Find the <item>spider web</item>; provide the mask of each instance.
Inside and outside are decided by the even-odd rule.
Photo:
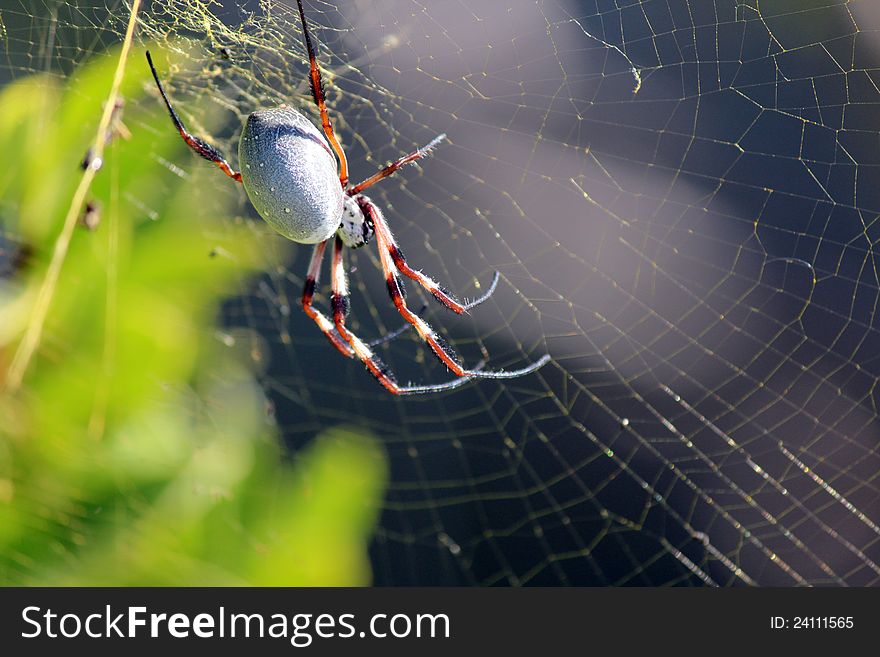
[[[376,584],[869,585],[880,583],[880,453],[877,418],[880,279],[873,247],[880,233],[878,146],[880,11],[868,0],[530,0],[518,2],[386,0],[327,3],[314,0],[305,7],[318,41],[332,115],[356,180],[445,131],[450,139],[425,161],[372,188],[410,261],[464,297],[477,297],[498,270],[502,278],[495,296],[462,319],[431,303],[425,316],[470,365],[484,359],[491,368],[517,368],[549,352],[553,360],[535,374],[512,381],[481,381],[444,394],[400,399],[387,395],[357,362],[344,362],[297,307],[309,253],[254,222],[276,264],[246,289],[232,291],[223,318],[230,334],[249,328],[252,354],[284,439],[294,452],[324,427],[353,422],[379,434],[391,460],[391,485],[371,551]],[[227,116],[211,137],[232,156],[241,123],[252,109],[288,102],[311,110],[296,5],[162,0],[144,8],[137,38],[187,64],[163,72],[178,109],[197,134],[208,111]],[[5,78],[46,70],[61,76],[119,38],[128,10],[124,4],[25,0],[2,10]],[[371,247],[347,255],[353,290],[352,330],[373,340],[399,326]],[[433,383],[450,377],[410,332],[378,349],[402,382]],[[238,198],[241,217],[254,217],[242,193],[217,173],[217,191]],[[188,154],[167,167],[189,171],[211,166]],[[135,190],[122,190],[131,213],[144,212]],[[423,297],[410,285],[410,304],[417,309]]]

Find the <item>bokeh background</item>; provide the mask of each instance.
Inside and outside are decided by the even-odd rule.
[[[551,364],[517,381],[475,383],[441,395],[396,400],[382,391],[357,362],[344,362],[297,307],[309,252],[269,232],[234,185],[180,144],[151,86],[142,48],[151,47],[183,119],[235,158],[237,133],[250,110],[287,102],[311,112],[298,19],[288,3],[168,1],[143,5],[122,91],[125,107],[88,200],[95,209],[73,237],[38,352],[20,389],[5,389],[0,406],[0,573],[5,583],[238,583],[543,585],[873,585],[880,581],[877,403],[877,194],[879,11],[868,1],[522,0],[307,2],[336,124],[356,179],[444,131],[450,138],[434,155],[374,189],[409,259],[464,297],[476,297],[498,270],[502,280],[492,300],[459,319],[430,304],[426,316],[470,362],[514,368],[550,352]],[[0,152],[14,154],[0,181],[0,372],[9,367],[25,330],[106,97],[131,5],[24,1],[4,4]],[[347,256],[354,295],[352,327],[368,340],[399,326],[371,248]],[[402,381],[437,382],[449,377],[409,332],[380,348]]]

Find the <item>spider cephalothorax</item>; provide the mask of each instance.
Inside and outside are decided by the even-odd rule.
[[[368,197],[362,194],[357,194],[356,196],[345,196],[342,220],[337,233],[342,240],[344,245],[350,248],[356,249],[368,244],[374,233],[374,228],[371,219],[366,216],[361,208],[361,203],[373,205]]]
[[[412,279],[453,312],[460,314],[482,302],[494,291],[497,275],[487,294],[468,304],[462,304],[426,275],[410,267],[396,244],[380,208],[361,192],[408,164],[426,156],[446,135],[439,135],[426,146],[400,158],[357,185],[349,185],[347,158],[333,130],[326,107],[321,77],[301,0],[297,0],[305,44],[309,59],[312,96],[320,114],[322,130],[294,108],[286,106],[256,111],[249,116],[239,141],[238,157],[241,171],[235,171],[222,154],[210,144],[188,132],[170,103],[148,51],[147,57],[154,79],[174,124],[184,141],[199,155],[216,164],[226,175],[242,184],[252,204],[263,219],[279,233],[295,242],[315,245],[302,296],[302,307],[343,355],[358,358],[386,389],[395,394],[422,393],[452,389],[473,378],[513,378],[535,371],[550,359],[546,355],[525,368],[513,371],[485,371],[480,368],[466,369],[453,351],[422,318],[408,308],[399,275]],[[368,243],[375,236],[388,290],[396,309],[458,379],[446,383],[422,386],[400,386],[389,369],[376,357],[371,347],[346,328],[345,323],[349,310],[348,282],[343,261],[343,247],[358,248]],[[313,299],[324,254],[329,243],[333,240],[331,309],[332,321],[313,306]]]

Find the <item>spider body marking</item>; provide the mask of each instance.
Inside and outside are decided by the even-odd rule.
[[[242,183],[250,201],[262,218],[279,233],[293,241],[314,246],[301,300],[304,312],[312,318],[334,347],[346,357],[359,359],[386,390],[397,395],[428,393],[454,389],[475,378],[510,379],[533,372],[549,361],[549,354],[518,370],[483,371],[482,364],[467,370],[456,353],[421,317],[408,308],[402,286],[401,275],[415,281],[449,310],[461,314],[485,301],[497,287],[498,273],[486,294],[470,303],[461,303],[428,276],[410,266],[397,245],[381,210],[361,192],[410,163],[425,157],[446,135],[439,135],[427,145],[401,157],[358,184],[349,186],[348,163],[343,149],[334,131],[325,103],[322,80],[301,0],[297,0],[306,50],[309,58],[311,93],[321,119],[321,131],[301,113],[287,105],[254,112],[249,116],[239,141],[238,157],[242,171],[235,171],[222,153],[209,143],[189,133],[168,98],[149,53],[145,54],[160,94],[174,125],[185,142],[199,155],[217,165],[229,178]],[[360,248],[375,236],[388,292],[396,309],[437,357],[458,378],[444,383],[420,386],[402,386],[371,349],[375,343],[365,343],[344,325],[350,308],[347,277],[343,260],[343,247]],[[330,242],[334,244],[331,267],[331,320],[313,305],[323,258]]]

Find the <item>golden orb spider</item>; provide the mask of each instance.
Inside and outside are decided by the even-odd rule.
[[[322,134],[311,121],[296,110],[284,105],[250,114],[239,141],[239,171],[234,170],[219,150],[188,132],[166,94],[149,52],[146,57],[159,91],[174,124],[184,141],[200,156],[216,164],[228,176],[243,185],[251,203],[263,219],[278,232],[296,243],[315,244],[303,291],[302,307],[336,348],[347,357],[357,357],[387,391],[399,395],[436,392],[455,388],[474,378],[509,379],[531,373],[549,361],[549,354],[522,369],[489,371],[465,368],[456,353],[422,318],[407,307],[399,274],[414,280],[452,312],[461,314],[486,300],[494,290],[498,279],[497,272],[488,293],[467,304],[461,303],[428,276],[410,267],[395,241],[381,210],[362,192],[409,163],[425,157],[446,135],[439,135],[426,146],[405,155],[356,185],[349,185],[348,164],[344,150],[334,132],[325,103],[323,84],[301,0],[297,0],[305,45],[309,59],[311,93],[321,117]],[[348,282],[343,263],[343,247],[360,248],[375,234],[388,291],[397,310],[445,366],[459,378],[445,383],[419,386],[401,386],[388,368],[375,354],[369,345],[344,326],[349,310]],[[323,256],[331,239],[334,243],[331,268],[331,302],[332,322],[312,304]]]

